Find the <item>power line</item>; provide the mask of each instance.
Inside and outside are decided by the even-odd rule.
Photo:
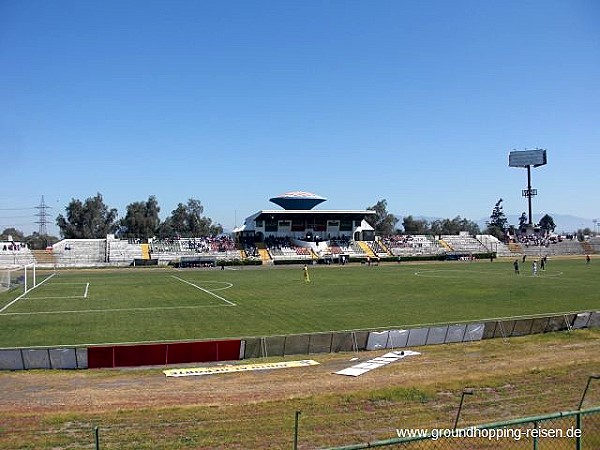
[[[24,208],[0,208],[0,211],[15,211],[30,210],[37,209],[37,207],[26,207]]]

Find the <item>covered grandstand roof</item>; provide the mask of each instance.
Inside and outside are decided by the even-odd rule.
[[[252,217],[252,220],[283,219],[288,220],[292,220],[296,218],[306,218],[306,217],[327,219],[332,220],[352,219],[354,220],[377,214],[372,210],[320,210],[316,211],[304,210],[287,210],[283,211],[279,210],[262,210]]]
[[[286,210],[309,210],[326,200],[326,198],[317,195],[313,193],[302,191],[291,191],[293,192],[288,192],[272,198],[269,200]]]

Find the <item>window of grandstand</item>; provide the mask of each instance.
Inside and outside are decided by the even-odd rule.
[[[353,230],[352,221],[353,220],[341,220],[340,223],[340,231],[351,231]]]
[[[278,230],[278,224],[277,220],[271,220],[273,219],[269,220],[266,220],[265,223],[265,232],[277,232]]]
[[[322,219],[315,219],[314,228],[315,231],[326,231],[326,220]]]
[[[305,229],[305,224],[304,220],[303,220],[296,219],[292,221],[292,231],[304,231]]]

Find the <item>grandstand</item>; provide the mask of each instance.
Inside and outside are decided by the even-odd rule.
[[[94,267],[140,265],[207,266],[241,264],[338,263],[369,260],[396,261],[413,258],[446,259],[460,259],[493,255],[501,257],[576,255],[595,254],[600,252],[600,237],[594,237],[582,242],[572,237],[561,237],[554,235],[529,234],[512,237],[507,245],[491,235],[472,236],[465,232],[454,235],[407,235],[377,236],[369,222],[376,213],[371,210],[332,210],[312,209],[324,202],[326,198],[307,192],[290,192],[269,199],[282,208],[261,210],[246,218],[243,225],[235,229],[232,235],[186,237],[175,237],[167,239],[120,239],[111,234],[102,239],[63,239],[45,250],[31,251],[25,244],[11,241],[0,242],[0,268],[35,263],[41,267]]]
[[[384,242],[390,253],[395,256],[402,257],[431,255],[440,255],[445,253],[445,249],[435,237],[424,235],[398,235],[384,238]]]
[[[367,210],[312,210],[327,199],[309,192],[293,191],[269,199],[284,209],[278,210],[261,210],[246,218],[243,225],[235,229],[236,240],[246,247],[252,248],[257,243],[264,243],[268,256],[266,263],[282,263],[290,261],[314,261],[329,262],[334,259],[341,260],[348,258],[365,258],[376,254],[367,246],[361,246],[358,242],[368,241],[372,243],[375,239],[375,231],[366,219],[375,215],[375,211]]]
[[[471,254],[486,253],[490,251],[482,242],[475,238],[468,235],[468,233],[463,232],[458,235],[444,235],[439,239],[445,243],[445,247],[454,252]]]

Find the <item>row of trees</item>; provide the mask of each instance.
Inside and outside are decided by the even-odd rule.
[[[191,237],[217,235],[223,232],[222,225],[213,222],[210,218],[203,216],[204,208],[199,200],[191,198],[185,203],[180,203],[163,222],[159,217],[160,207],[155,196],[151,196],[145,201],[133,202],[127,206],[125,216],[119,220],[117,210],[106,205],[101,194],[83,200],[72,199],[65,209],[65,214],[59,214],[56,219],[62,238],[82,239],[105,238],[107,234],[114,234],[123,238],[132,238],[147,239],[151,237],[169,238],[174,236]],[[11,227],[4,230],[0,234],[0,241],[8,241],[23,242],[33,249],[42,249],[59,241],[58,237],[40,235],[36,232],[29,236],[25,236],[20,230]]]
[[[524,212],[520,215],[518,227],[513,225],[509,225],[502,206],[503,199],[501,197],[495,205],[490,216],[490,220],[487,224],[488,226],[486,232],[495,236],[499,239],[504,240],[508,234],[514,236],[520,233],[525,233],[529,225],[528,215]],[[556,227],[554,219],[546,213],[535,227],[537,229],[544,234],[554,231]],[[583,230],[579,230],[581,231],[583,236]]]
[[[396,227],[400,220],[395,216],[387,211],[387,201],[383,199],[367,209],[376,212],[371,224],[378,235],[408,234],[415,235],[424,235],[428,234],[439,235],[443,234],[450,235],[455,235],[462,231],[466,231],[472,235],[480,234],[480,228],[478,224],[465,218],[458,216],[452,219],[437,219],[430,222],[423,219],[417,219],[410,215],[403,217],[402,222],[402,230]]]
[[[57,217],[56,222],[63,238],[104,238],[108,234],[115,234],[120,237],[147,239],[151,237],[167,238],[175,236],[190,237],[217,235],[223,232],[222,226],[203,215],[204,208],[199,200],[191,198],[185,203],[180,203],[163,222],[159,217],[160,207],[155,196],[149,196],[146,201],[133,202],[127,206],[125,217],[118,219],[117,209],[108,207],[104,202],[102,195],[98,194],[85,200],[72,199],[65,209],[65,215],[61,214]],[[368,209],[376,212],[371,224],[378,235],[408,234],[453,235],[465,230],[471,235],[482,234],[478,224],[465,218],[458,216],[452,219],[437,219],[430,222],[423,219],[416,219],[411,214],[402,218],[402,229],[397,227],[400,220],[394,215],[387,211],[387,202],[384,198]],[[483,233],[492,234],[503,241],[508,234],[515,235],[519,231],[523,232],[528,227],[528,219],[525,213],[521,215],[518,226],[509,225],[502,206],[503,199],[499,199],[495,205]],[[42,236],[37,233],[27,236],[15,228],[7,228],[0,235],[2,241],[12,240],[26,243],[33,249],[41,249],[58,241],[58,237]],[[554,219],[546,214],[537,225],[542,231],[554,231],[555,227]],[[581,241],[585,235],[591,235],[592,231],[587,228],[576,232]]]
[[[56,222],[64,238],[102,238],[109,234],[115,234],[121,237],[147,239],[155,236],[162,238],[177,236],[187,237],[217,235],[223,232],[222,225],[213,222],[210,218],[203,216],[204,208],[199,200],[191,198],[185,203],[180,203],[163,222],[159,217],[160,207],[155,196],[151,196],[145,201],[133,202],[127,206],[125,216],[119,220],[117,210],[109,207],[104,203],[102,196],[99,192],[95,197],[88,198],[84,201],[73,199],[66,208],[66,214],[57,216]]]
[[[371,224],[379,235],[407,234],[418,235],[454,235],[466,230],[470,235],[482,234],[478,224],[465,218],[458,216],[452,219],[437,219],[430,222],[423,219],[416,219],[411,215],[402,218],[402,230],[396,227],[400,219],[387,211],[387,202],[384,198],[366,209],[375,211],[376,214]],[[483,234],[490,234],[501,240],[505,240],[509,234],[514,236],[520,232],[525,232],[528,226],[528,219],[527,214],[523,212],[519,219],[519,226],[509,225],[502,205],[503,199],[499,199],[496,203],[490,216],[490,220],[486,223],[487,227],[483,230]],[[540,220],[536,228],[543,232],[553,232],[556,226],[552,217],[546,214]],[[577,234],[582,236],[592,234],[590,229],[578,230]]]

